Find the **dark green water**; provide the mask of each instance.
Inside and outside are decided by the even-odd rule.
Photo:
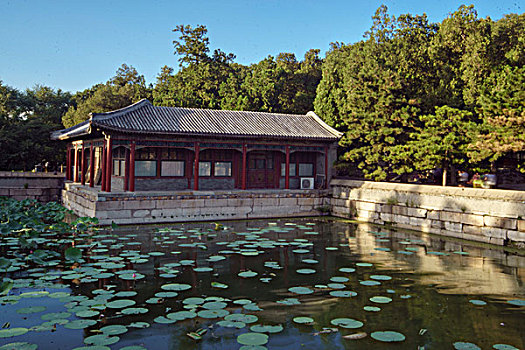
[[[11,337],[0,337],[0,345],[16,342],[36,343],[39,349],[70,349],[86,346],[94,335],[109,334],[108,325],[126,325],[103,339],[112,350],[137,345],[147,349],[239,349],[242,345],[236,339],[255,325],[282,325],[282,331],[268,334],[267,349],[453,349],[456,342],[472,343],[483,349],[490,349],[495,344],[508,344],[521,349],[525,348],[525,257],[507,253],[501,250],[448,241],[423,234],[394,232],[378,227],[318,219],[286,219],[223,223],[225,228],[216,232],[210,223],[119,229],[115,232],[100,232],[88,240],[78,239],[76,245],[84,249],[84,261],[74,270],[60,265],[43,268],[28,265],[7,274],[16,284],[6,297],[0,297],[0,325],[9,322],[9,328],[28,328],[28,333]],[[376,331],[396,331],[406,338],[401,342],[387,343],[371,338]],[[246,324],[221,322],[225,313],[255,315],[258,320]],[[338,318],[349,318],[362,322],[359,328],[337,327],[330,322]],[[93,325],[82,329],[69,329],[67,325],[79,319],[93,320]],[[182,310],[194,311],[198,316],[177,322],[173,313]],[[14,252],[4,236],[1,247],[3,255],[10,257]],[[299,286],[310,288],[311,294],[295,294],[288,289]],[[366,337],[352,341],[342,336],[366,331]],[[191,339],[186,333],[206,329],[200,340]],[[313,323],[297,324],[293,319],[301,316],[313,318]],[[187,290],[176,291],[177,295],[163,294],[178,286],[188,284]],[[258,273],[254,277],[240,278],[238,274],[247,271]],[[207,318],[206,308],[215,309],[217,318]],[[122,307],[113,301],[124,299],[133,301]],[[282,304],[290,297],[300,302],[295,305]],[[228,288],[212,288],[214,282],[224,284]],[[118,294],[123,291],[134,291],[138,294]],[[140,314],[125,315],[129,312],[145,312]],[[69,244],[68,239],[56,244]]]

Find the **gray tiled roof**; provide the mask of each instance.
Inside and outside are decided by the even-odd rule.
[[[153,106],[148,100],[142,100],[134,104],[119,110],[105,113],[92,113],[90,121],[91,128],[96,127],[103,130],[110,130],[130,133],[153,134],[198,135],[248,137],[265,137],[327,140],[337,140],[343,135],[326,124],[313,112],[309,112],[305,115],[283,114],[259,112],[235,111]],[[53,133],[53,139],[65,139],[78,134],[71,131],[74,127]]]

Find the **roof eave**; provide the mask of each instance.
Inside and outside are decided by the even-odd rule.
[[[245,134],[236,134],[195,132],[176,132],[154,131],[147,131],[128,129],[124,129],[116,127],[112,127],[94,122],[92,125],[103,130],[114,131],[125,134],[157,135],[176,136],[189,137],[194,136],[203,137],[201,136],[220,137],[227,137],[239,139],[244,139],[259,138],[263,137],[277,139],[285,139],[302,140],[315,141],[334,142],[338,141],[340,137],[335,136],[331,137],[317,137],[277,135],[265,135],[259,134],[255,135]]]

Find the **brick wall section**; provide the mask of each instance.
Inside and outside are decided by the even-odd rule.
[[[511,242],[525,245],[525,192],[492,189],[488,190],[469,188],[450,187],[344,180],[337,179],[331,182],[333,190],[331,205],[333,215],[379,224],[388,224],[393,226],[470,240],[501,245]]]
[[[41,202],[60,201],[60,198],[65,178],[65,174],[21,172],[0,172],[0,196],[4,196],[11,197],[18,200],[27,199],[35,199]]]
[[[97,217],[101,225],[108,225],[114,222],[118,224],[138,224],[197,221],[209,221],[237,219],[314,216],[326,215],[325,209],[330,200],[328,191],[308,190],[275,191],[270,190],[260,191],[187,191],[179,192],[173,191],[167,192],[103,193],[91,188],[70,183],[66,183],[62,196],[64,205],[69,209],[73,210],[77,215]]]

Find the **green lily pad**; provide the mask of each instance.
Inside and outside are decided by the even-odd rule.
[[[184,310],[182,311],[180,311],[167,314],[166,317],[173,320],[178,321],[182,321],[182,320],[195,318],[197,315],[198,314],[192,311]]]
[[[389,303],[393,300],[391,298],[382,296],[375,296],[368,299],[371,301],[376,303],[380,303],[384,304]]]
[[[70,261],[73,262],[79,262],[82,258],[82,251],[78,248],[74,247],[70,247],[66,249],[64,253],[65,259]]]
[[[238,276],[244,278],[249,278],[254,277],[258,275],[258,273],[253,271],[244,271],[239,273],[238,272]]]
[[[356,263],[356,266],[363,267],[372,267],[373,265],[372,263],[368,263],[360,262],[361,263]]]
[[[494,349],[501,350],[519,350],[519,349],[511,345],[505,344],[495,344],[492,346]]]
[[[254,315],[244,314],[230,314],[226,316],[225,315],[225,320],[230,321],[238,322],[242,322],[246,324],[256,322],[258,319],[258,317]]]
[[[135,291],[120,291],[115,294],[115,297],[120,298],[124,298],[136,296],[138,293]]]
[[[98,334],[96,335],[90,336],[85,338],[84,341],[85,344],[90,345],[101,346],[114,344],[120,340],[120,338],[116,336],[109,336],[105,334]]]
[[[134,322],[130,324],[129,323],[128,327],[136,328],[140,328],[141,329],[150,327],[150,324],[146,322]]]
[[[74,314],[78,317],[84,318],[88,318],[99,315],[100,313],[99,311],[91,310],[85,310],[77,312]]]
[[[310,324],[314,322],[314,319],[313,319],[309,317],[304,317],[298,316],[300,317],[294,317],[293,320],[295,323],[302,324]]]
[[[145,278],[145,275],[138,273],[124,273],[118,275],[119,278],[125,280],[139,280]]]
[[[219,309],[217,310],[202,310],[197,313],[197,314],[199,317],[209,319],[220,318],[224,317],[229,314],[229,311],[223,309]]]
[[[285,298],[287,299],[279,300],[276,302],[283,305],[297,305],[301,304],[299,300],[295,298]]]
[[[370,278],[374,280],[383,280],[381,281],[391,280],[392,278],[391,276],[383,275],[371,275]]]
[[[122,299],[113,301],[107,303],[106,306],[110,308],[122,309],[136,304],[137,303],[133,300],[129,299]]]
[[[380,285],[381,283],[377,281],[369,280],[364,280],[359,282],[361,285],[370,286]]]
[[[525,300],[523,299],[513,299],[515,300],[510,300],[506,302],[510,304],[512,305],[519,306],[525,306]]]
[[[125,326],[121,325],[110,325],[108,326],[107,326],[100,328],[100,331],[106,335],[117,335],[126,333],[128,330],[129,329]]]
[[[190,289],[191,289],[191,285],[187,284],[172,283],[170,284],[166,284],[161,286],[161,289],[169,291],[184,291]]]
[[[137,308],[126,308],[122,310],[121,311],[122,314],[129,315],[134,315],[147,313],[149,310],[146,308],[139,307]]]
[[[354,319],[346,318],[337,318],[330,321],[332,325],[337,326],[344,328],[350,328],[354,329],[355,328],[359,328],[363,326],[363,322]]]
[[[84,329],[94,325],[97,324],[97,321],[88,319],[82,319],[78,320],[75,320],[70,322],[63,326],[66,328],[71,329]]]
[[[249,345],[253,346],[262,345],[266,344],[268,341],[268,335],[260,333],[250,332],[239,335],[237,338],[237,342],[244,345]]]
[[[37,346],[39,345],[26,342],[13,342],[15,343],[11,343],[0,346],[0,350],[35,350],[39,347]]]
[[[250,331],[260,333],[278,333],[284,330],[283,326],[279,324],[280,325],[254,325],[250,327]]]
[[[315,274],[316,272],[316,270],[312,269],[302,268],[304,269],[297,269],[296,272],[300,274]]]
[[[355,272],[355,268],[347,267],[342,267],[338,270],[341,272],[346,273],[351,273]]]
[[[204,298],[198,297],[190,297],[183,300],[183,304],[194,305],[200,305],[204,303],[205,302]]]
[[[468,301],[474,305],[479,306],[483,306],[487,304],[485,301],[473,299]]]
[[[169,291],[167,292],[159,292],[155,293],[155,297],[160,298],[173,298],[178,296],[178,294],[177,292]]]
[[[382,309],[381,308],[374,306],[365,306],[362,308],[366,311],[373,312],[378,312]]]
[[[357,293],[353,291],[344,291],[339,290],[335,291],[331,291],[329,294],[332,296],[337,297],[352,297],[357,295]]]
[[[22,335],[28,332],[28,330],[27,328],[19,327],[14,327],[16,328],[12,328],[2,329],[0,331],[0,338],[7,338]]]
[[[227,328],[235,328],[240,329],[245,327],[246,325],[245,323],[241,322],[231,321],[223,320],[218,322],[217,321],[217,325]]]
[[[203,308],[206,309],[211,310],[224,309],[227,305],[227,303],[218,301],[214,302],[207,302],[202,305]]]
[[[392,331],[377,331],[371,333],[371,337],[379,341],[386,342],[400,342],[405,340],[406,338],[403,334],[398,332]]]
[[[454,344],[453,342],[454,349],[459,350],[480,350],[481,348],[475,344],[474,343],[466,342],[455,342]]]
[[[227,289],[228,287],[228,285],[223,283],[217,282],[211,282],[211,287],[221,289]]]
[[[197,267],[192,269],[196,272],[209,272],[213,271],[213,268],[209,267]]]
[[[345,283],[349,281],[349,278],[340,276],[333,276],[335,277],[331,277],[330,280],[332,282],[341,283]]]
[[[42,312],[46,310],[47,308],[44,306],[34,306],[30,307],[27,307],[18,309],[16,312],[19,314],[30,314]]]
[[[302,295],[311,294],[314,292],[312,289],[306,287],[302,287],[299,286],[295,287],[291,287],[287,290],[293,293]]]
[[[154,319],[154,322],[162,324],[168,324],[175,323],[176,321],[176,320],[162,316],[159,316]]]

